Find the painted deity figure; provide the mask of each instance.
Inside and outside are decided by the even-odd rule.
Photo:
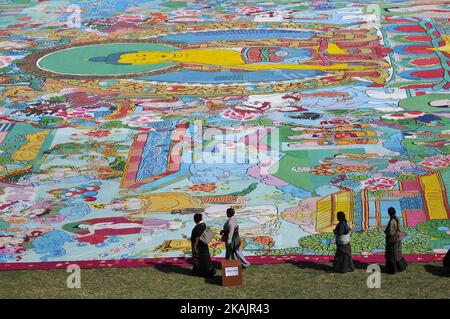
[[[86,242],[94,245],[104,242],[109,236],[120,236],[136,234],[153,233],[158,230],[173,230],[181,228],[183,226],[183,222],[175,220],[174,221],[159,219],[148,219],[120,217],[106,217],[70,223],[63,226],[63,230],[73,233],[77,235],[75,239],[80,242]]]
[[[150,194],[139,194],[133,197],[120,198],[109,204],[93,204],[92,206],[99,208],[110,209],[114,211],[126,211],[130,215],[132,215],[166,213],[194,213],[203,211],[203,204],[200,199],[197,198],[185,193],[154,193]]]
[[[211,48],[179,49],[175,51],[141,51],[114,53],[107,56],[100,56],[91,58],[90,62],[100,62],[119,65],[121,64],[132,65],[146,65],[166,63],[174,63],[185,68],[195,68],[201,67],[205,69],[211,69],[222,71],[236,70],[251,71],[285,69],[296,70],[316,70],[320,71],[343,70],[363,70],[364,66],[354,65],[351,66],[346,63],[335,63],[328,58],[326,54],[335,55],[349,55],[348,51],[341,48],[335,43],[322,42],[314,48],[290,48],[268,47],[226,48]],[[317,57],[321,60],[321,64],[308,64],[307,62]]]

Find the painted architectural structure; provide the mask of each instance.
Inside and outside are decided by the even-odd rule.
[[[437,172],[429,172],[431,173],[409,180],[403,180],[399,182],[399,189],[390,190],[379,196],[370,195],[368,190],[364,190],[359,192],[347,191],[340,192],[329,195],[317,202],[316,223],[316,230],[319,232],[327,232],[331,231],[337,223],[337,212],[341,211],[346,212],[350,212],[348,220],[349,224],[353,226],[354,231],[366,230],[370,228],[386,226],[389,220],[387,209],[394,206],[401,216],[401,220],[405,226],[415,226],[419,223],[431,220],[450,219],[450,212],[447,195],[441,175]]]

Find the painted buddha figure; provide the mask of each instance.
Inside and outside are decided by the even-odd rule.
[[[250,47],[248,48],[222,48],[214,49],[210,48],[190,49],[181,49],[174,51],[139,51],[116,53],[106,56],[94,57],[89,60],[92,62],[102,62],[110,64],[142,65],[157,64],[171,62],[186,68],[201,66],[206,69],[233,70],[249,71],[283,69],[302,70],[358,70],[364,68],[361,66],[350,66],[346,63],[335,63],[325,57],[324,53],[318,51],[325,51],[329,54],[334,55],[346,55],[350,53],[342,49],[335,44],[329,43],[325,47],[307,48]],[[307,62],[317,56],[321,57],[321,64],[308,64]]]
[[[145,214],[170,213],[189,213],[202,212],[204,207],[200,200],[186,193],[177,193],[162,193],[138,194],[133,197],[120,198],[108,204],[98,204],[96,203],[92,204],[93,207],[103,209],[109,209],[115,211],[125,211],[129,216]]]

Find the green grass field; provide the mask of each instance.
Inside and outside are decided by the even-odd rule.
[[[81,289],[69,289],[66,285],[66,280],[69,274],[61,270],[8,271],[0,272],[0,299],[7,298],[345,298],[450,298],[450,273],[443,268],[441,263],[423,264],[418,263],[410,264],[406,272],[393,275],[381,274],[381,289],[368,289],[366,283],[367,278],[370,274],[366,272],[366,265],[357,263],[355,272],[344,274],[329,273],[330,265],[309,263],[288,263],[275,265],[257,265],[244,270],[244,287],[221,287],[220,276],[210,280],[190,275],[190,269],[170,266],[130,268],[88,269],[81,271]]]

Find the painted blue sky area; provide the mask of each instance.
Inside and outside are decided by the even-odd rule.
[[[198,71],[184,70],[179,72],[150,76],[140,77],[139,80],[166,82],[189,83],[233,83],[256,82],[267,81],[268,78],[272,81],[285,81],[317,76],[324,73],[320,71],[310,70],[282,70],[266,71],[244,72],[206,72]]]
[[[189,43],[199,43],[213,41],[222,41],[245,40],[253,40],[275,38],[282,39],[291,38],[301,40],[307,40],[311,38],[315,35],[315,32],[303,31],[299,31],[264,29],[257,30],[238,30],[216,31],[189,33],[184,33],[159,37],[158,39],[165,41],[171,41]]]
[[[127,13],[127,8],[134,7],[143,6],[150,10],[153,9],[158,9],[160,4],[165,0],[129,0],[125,1],[109,0],[93,0],[95,1],[87,0],[72,0],[67,2],[71,4],[80,6],[82,10],[83,14],[82,16],[83,20],[102,18],[115,17],[119,12]]]

